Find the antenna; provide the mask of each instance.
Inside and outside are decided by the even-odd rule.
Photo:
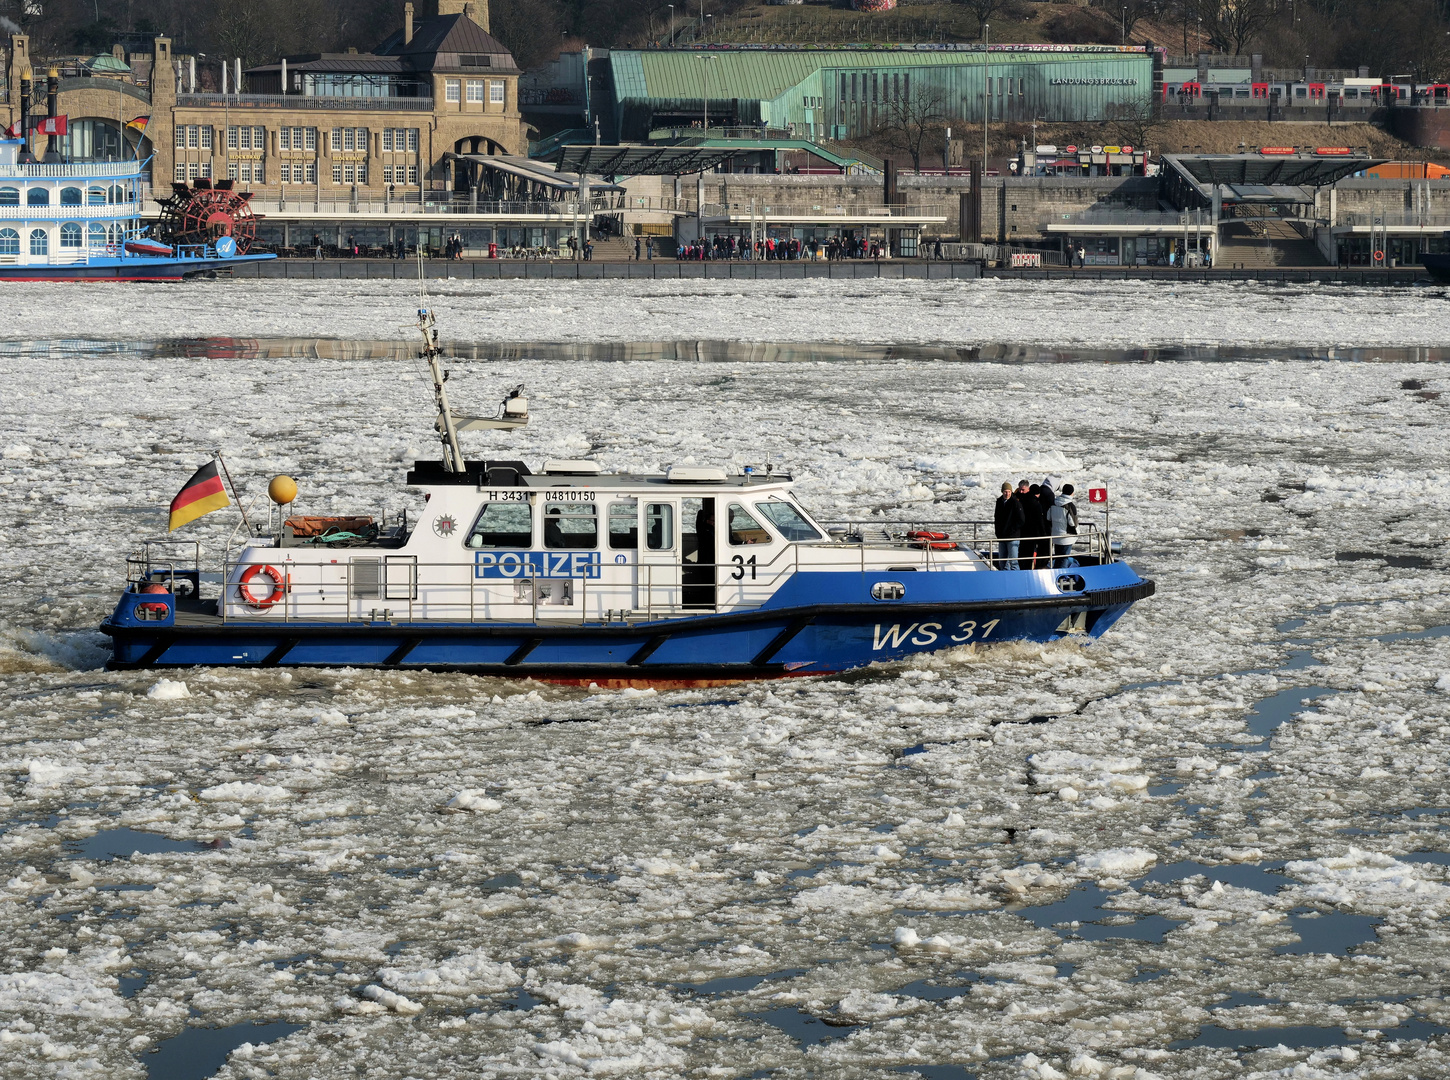
[[[438,413],[435,428],[442,444],[443,467],[446,472],[466,473],[466,464],[458,438],[459,431],[486,429],[516,429],[528,423],[527,398],[522,384],[513,389],[504,399],[500,416],[495,418],[457,416],[452,413],[446,390],[448,373],[442,371],[439,361],[442,351],[439,340],[435,314],[428,304],[421,242],[418,251],[420,299],[417,314],[417,327],[423,338],[423,347],[417,356],[427,362],[433,385]]]

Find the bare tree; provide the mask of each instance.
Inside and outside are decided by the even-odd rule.
[[[874,134],[874,141],[882,147],[904,152],[911,157],[914,169],[920,170],[922,156],[932,147],[943,144],[948,116],[944,97],[937,89],[918,89],[885,101],[881,110],[878,129]]]
[[[1147,149],[1151,144],[1154,134],[1162,126],[1162,122],[1149,95],[1140,95],[1124,101],[1108,104],[1104,110],[1104,115],[1119,143],[1132,146],[1136,149]]]
[[[1203,0],[1204,21],[1209,31],[1209,43],[1220,51],[1237,56],[1272,23],[1275,13],[1272,0]]]

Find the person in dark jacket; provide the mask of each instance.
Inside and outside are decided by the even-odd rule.
[[[1040,485],[1033,484],[1028,487],[1025,497],[1019,490],[1019,499],[1022,503],[1024,515],[1023,538],[1020,549],[1020,560],[1025,569],[1037,569],[1047,565],[1045,560],[1050,550],[1046,539],[1047,529],[1046,511],[1042,504]]]
[[[1009,482],[1004,482],[994,511],[995,533],[998,543],[996,569],[1019,570],[1018,551],[1024,519],[1022,507]]]

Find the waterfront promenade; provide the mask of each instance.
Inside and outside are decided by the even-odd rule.
[[[1143,280],[1169,282],[1257,281],[1277,283],[1335,283],[1353,285],[1412,285],[1429,279],[1422,267],[1376,268],[1332,268],[1196,269],[1104,266],[1075,269],[1052,267],[1037,269],[983,268],[979,263],[917,260],[769,261],[638,261],[502,260],[428,260],[423,263],[425,276],[436,279],[546,279],[569,280],[632,279],[714,279],[771,280],[832,279],[907,279],[942,280],[986,277],[1029,280]],[[414,260],[353,259],[279,259],[235,267],[234,277],[305,279],[416,279],[418,263]]]

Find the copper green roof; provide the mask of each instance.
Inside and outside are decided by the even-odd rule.
[[[86,67],[93,72],[101,72],[119,74],[126,74],[132,71],[130,66],[110,54],[99,54],[86,62]]]

